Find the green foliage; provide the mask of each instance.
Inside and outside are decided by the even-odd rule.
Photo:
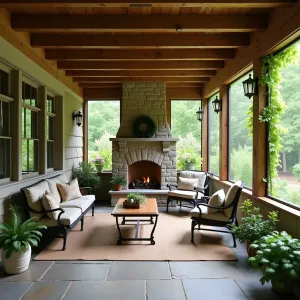
[[[100,188],[101,182],[100,178],[95,172],[94,174],[94,169],[91,163],[88,163],[84,161],[80,163],[80,167],[72,170],[72,177],[78,179],[79,186],[84,187],[90,187],[92,188],[92,192],[94,193]]]
[[[33,218],[28,219],[24,222],[22,222],[21,216],[18,210],[17,206],[9,205],[9,223],[0,223],[0,248],[6,251],[5,257],[8,258],[12,255],[13,252],[20,252],[28,250],[30,246],[34,247],[39,245],[38,244],[42,235],[43,234],[39,231],[46,228],[46,226],[40,225],[35,222]]]
[[[285,232],[278,233],[277,231],[262,237],[251,245],[257,250],[256,256],[249,258],[250,263],[256,268],[263,270],[263,275],[260,280],[262,284],[270,281],[277,286],[281,286],[285,281],[290,279],[295,280],[300,278],[300,242],[298,239],[294,239]]]
[[[268,220],[264,220],[262,215],[260,213],[260,209],[254,206],[251,200],[247,199],[240,207],[244,214],[244,216],[241,220],[241,224],[239,226],[233,225],[232,227],[232,231],[241,242],[249,241],[252,242],[260,238],[265,235],[269,234],[275,230],[276,223],[278,222],[278,212],[272,211],[268,213]]]
[[[273,194],[273,184],[272,180],[278,176],[277,169],[281,164],[280,158],[280,154],[282,150],[283,142],[283,135],[287,133],[287,129],[280,122],[283,115],[286,110],[286,103],[283,99],[281,93],[281,88],[280,84],[282,79],[281,72],[282,69],[291,64],[296,64],[298,54],[296,46],[294,45],[275,55],[271,55],[267,56],[262,59],[262,66],[260,84],[268,87],[269,97],[269,102],[267,107],[262,112],[259,118],[260,122],[269,122],[269,154],[268,171],[270,193]]]
[[[146,202],[147,198],[145,195],[137,193],[130,193],[127,195],[127,199],[128,201],[132,199],[134,203],[143,204]]]
[[[118,184],[122,185],[122,186],[126,185],[127,182],[125,177],[120,175],[117,175],[113,176],[111,180],[111,184],[115,185]]]
[[[299,163],[293,166],[293,168],[292,173],[293,171],[294,176],[296,176],[297,180],[300,181],[300,163]]]

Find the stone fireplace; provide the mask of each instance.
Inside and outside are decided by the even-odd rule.
[[[165,83],[161,82],[128,82],[123,84],[123,89],[121,113],[121,123],[116,138],[109,139],[112,141],[112,175],[124,175],[127,181],[121,192],[114,191],[110,191],[112,198],[111,204],[114,205],[120,197],[125,197],[128,192],[137,191],[157,198],[158,204],[165,205],[167,194],[167,184],[174,184],[177,182],[176,161],[176,143],[178,139],[173,137],[167,120],[166,107],[166,90]],[[135,118],[142,115],[146,115],[152,118],[156,125],[157,130],[152,138],[135,138],[133,132],[133,122]]]

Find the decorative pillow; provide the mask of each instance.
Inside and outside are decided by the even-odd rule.
[[[47,191],[46,192],[43,198],[42,199],[42,204],[45,210],[50,210],[54,209],[59,208],[59,203],[55,197],[54,195]],[[56,220],[58,219],[59,211],[54,211],[56,212],[48,212],[47,215],[50,218]]]
[[[55,197],[58,203],[62,202],[61,201],[60,195],[57,188],[57,183],[64,184],[68,183],[69,182],[65,173],[53,178],[47,179],[45,180],[48,182],[49,188],[50,193]]]
[[[62,202],[65,202],[74,199],[82,197],[82,195],[80,192],[80,191],[77,178],[75,178],[68,184],[61,184],[57,183],[57,187],[61,196],[62,200]]]
[[[241,183],[241,181],[238,181],[234,183],[235,184],[231,186],[226,195],[225,202],[224,201],[224,206],[227,206],[231,204],[234,200],[237,192],[240,187]],[[231,207],[229,208],[224,210],[224,214],[229,218],[230,218],[233,210],[233,207]]]
[[[42,199],[46,192],[47,191],[49,191],[49,186],[46,180],[41,182],[31,187],[29,187],[25,189],[25,193],[27,201],[28,204],[31,209],[42,212],[43,210]],[[37,214],[30,212],[30,216],[34,218],[35,218],[36,222],[42,218],[43,214]]]
[[[180,177],[189,178],[196,178],[198,179],[198,183],[197,184],[198,188],[204,189],[204,187],[207,175],[206,176],[206,172],[198,171],[181,171],[180,173]]]
[[[197,185],[198,183],[198,179],[196,178],[189,178],[179,177],[178,182],[177,190],[178,189],[183,190],[194,191],[194,189]]]
[[[225,194],[223,189],[216,191],[211,197],[208,203],[210,205],[220,207],[224,206]],[[207,210],[207,212],[208,214],[217,212],[220,210],[208,207]]]

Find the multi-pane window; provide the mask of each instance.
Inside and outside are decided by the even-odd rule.
[[[88,160],[91,161],[98,157],[102,157],[105,161],[104,170],[112,170],[112,144],[109,140],[109,138],[116,137],[116,135],[120,125],[120,100],[98,100],[96,101],[89,101],[88,104]]]
[[[220,126],[220,121],[219,114],[216,113],[213,109],[212,100],[213,102],[216,98],[217,96],[220,100],[220,98],[219,94],[216,94],[209,98],[208,107],[208,158],[208,169],[210,173],[211,171],[214,175],[218,176],[219,172],[219,146]]]
[[[41,110],[37,107],[38,101],[37,94],[37,88],[23,81],[22,86],[22,101],[23,99],[22,108],[22,174],[27,174],[31,173],[38,172],[38,145],[39,141],[38,134],[38,112]]]
[[[54,136],[55,116],[55,100],[53,96],[47,95],[46,111],[47,117],[46,125],[47,143],[47,169],[54,168],[54,146],[55,140]]]
[[[9,92],[9,73],[6,72],[0,69],[0,179],[9,178],[10,176],[10,151],[11,145],[10,128],[9,123],[10,125],[10,105],[8,96]]]
[[[201,170],[201,123],[197,119],[196,111],[198,111],[201,106],[201,100],[171,100],[171,118],[172,136],[179,138],[176,146],[177,150],[177,169],[181,170],[185,169],[189,169],[193,166],[188,162],[195,162],[194,166],[197,170]]]
[[[252,98],[249,100],[244,94],[243,86],[242,82],[249,77],[249,73],[234,82],[229,87],[229,142],[228,140],[229,147],[229,180],[233,181],[240,180],[245,181],[247,187],[252,188],[252,143],[251,128],[248,128],[248,120],[252,103]]]

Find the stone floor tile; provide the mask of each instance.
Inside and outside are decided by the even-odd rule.
[[[169,268],[168,262],[147,262],[141,261],[143,262],[131,261],[114,261],[112,263],[108,278],[108,280],[142,280],[165,279],[171,279],[171,276]]]
[[[108,264],[58,264],[54,263],[51,267],[44,276],[43,276],[41,280],[64,280],[68,281],[79,280],[88,281],[88,280],[92,281],[105,280],[107,276],[110,265]]]
[[[243,300],[247,299],[244,294],[240,288],[233,279],[184,279],[183,284],[187,300],[197,300],[201,299],[210,300]]]
[[[145,281],[100,281],[98,282],[72,282],[70,287],[65,295],[64,300],[93,300],[97,299],[106,300],[142,300],[146,299],[145,294],[146,294]]]
[[[238,261],[236,261],[232,262],[232,263],[243,277],[252,278],[256,278],[257,280],[262,277],[262,272],[258,269],[253,268],[249,262],[248,259],[249,258],[247,253],[243,253],[239,252],[240,253],[236,253],[236,254]]]
[[[225,261],[193,261],[191,262],[170,262],[171,273],[173,279],[192,278],[236,278],[241,277],[241,275],[236,268],[232,262]]]
[[[110,264],[113,262],[109,261],[101,260],[97,261],[93,261],[79,260],[66,260],[64,261],[57,261],[54,263],[59,264]]]
[[[292,296],[280,295],[273,291],[270,283],[266,283],[263,287],[261,284],[257,278],[257,280],[252,278],[251,279],[247,278],[248,279],[236,279],[237,284],[238,284],[245,294],[249,300],[292,300],[297,299],[296,296]]]
[[[150,280],[152,281],[147,281],[147,287],[146,285],[147,293],[147,300],[186,300],[185,294],[181,280]]]
[[[34,283],[31,287],[26,293],[23,297],[22,300],[58,300],[62,299],[63,296],[67,290],[70,284],[70,282],[66,281],[45,281],[41,282],[42,281]]]
[[[26,281],[38,281],[49,268],[53,263],[52,261],[48,262],[42,261],[31,261],[30,265],[28,270],[22,273],[14,275],[9,275],[5,274],[5,273],[2,266],[1,265],[0,272],[0,281],[21,281],[19,282]]]
[[[30,287],[33,283],[31,282],[0,282],[0,299],[11,300],[17,300],[21,298]]]

